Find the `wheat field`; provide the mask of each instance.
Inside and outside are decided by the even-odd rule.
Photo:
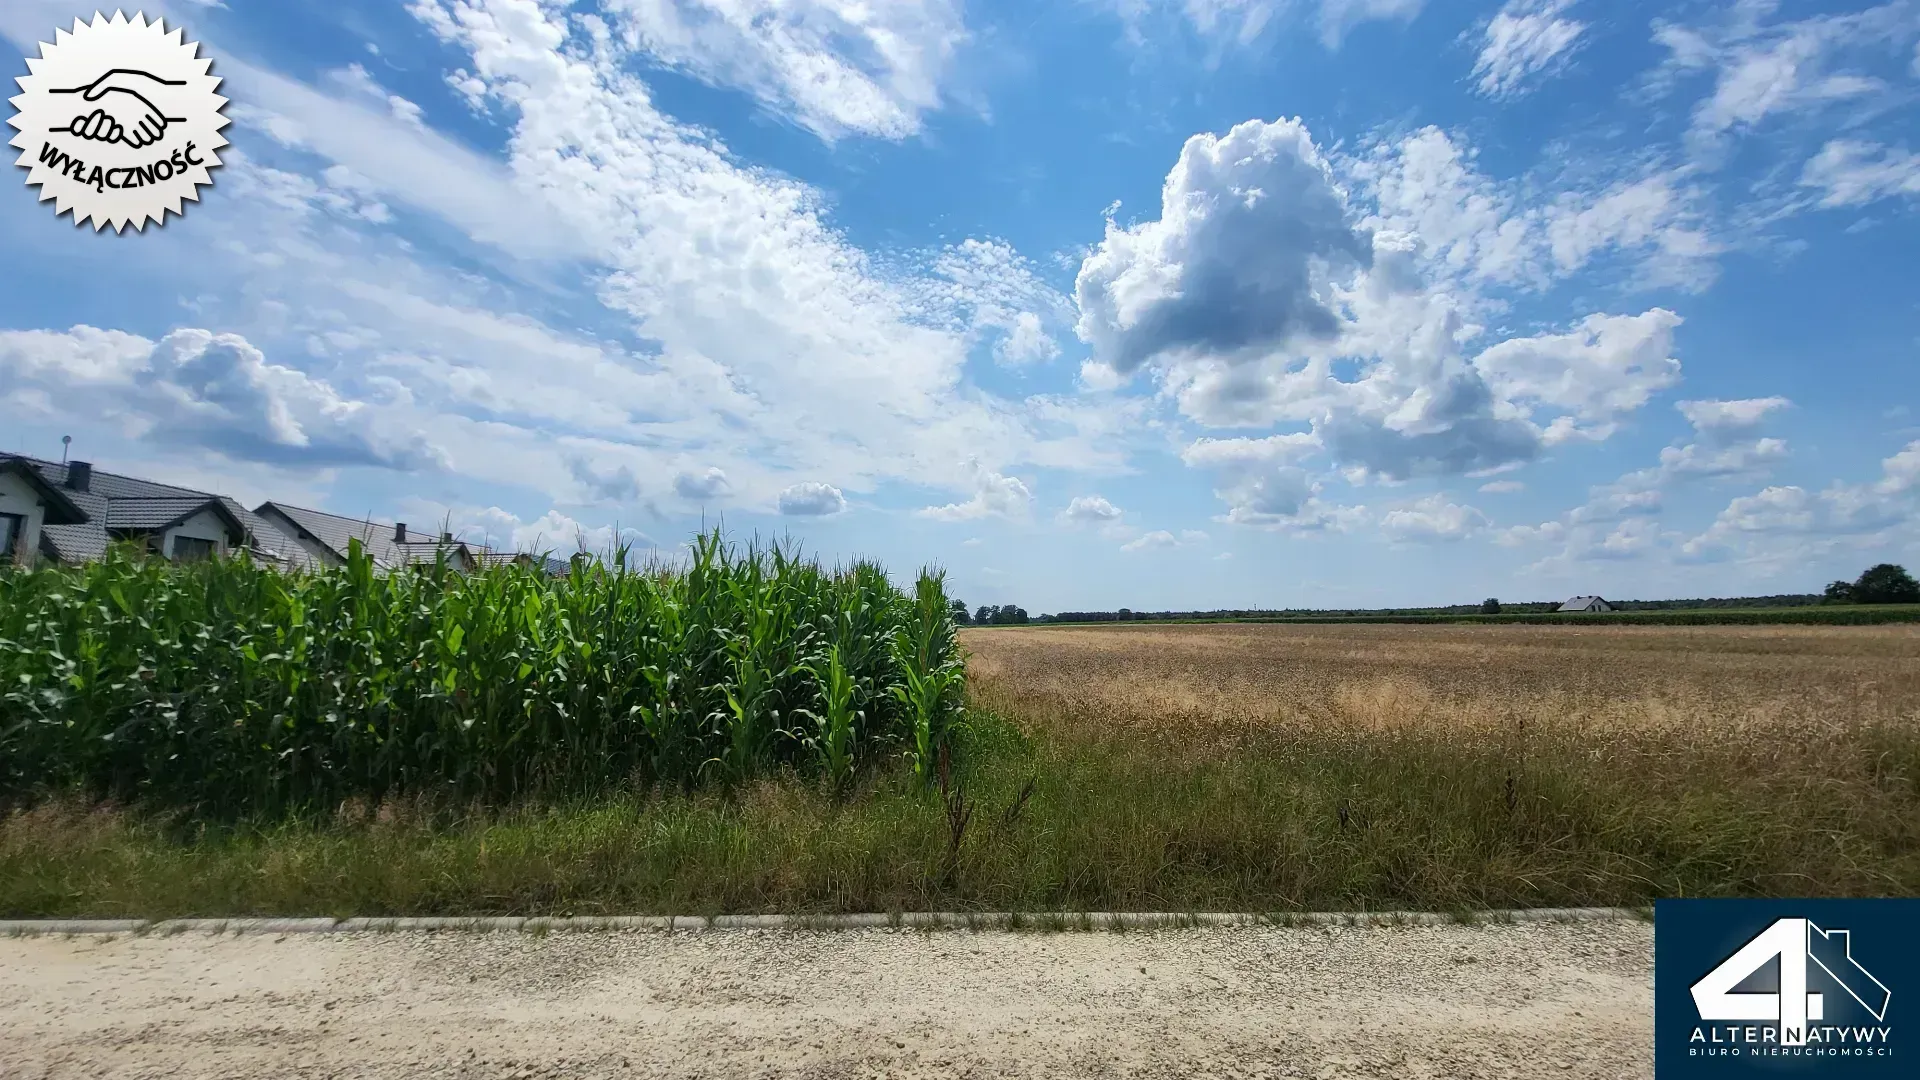
[[[1266,730],[1318,731],[1402,727],[1466,734],[1530,724],[1597,734],[1658,731],[1717,740],[1736,733],[1771,733],[1798,741],[1888,724],[1920,726],[1920,627],[1712,626],[1312,625],[1230,624],[974,629],[962,633],[975,698],[1054,728],[1152,738],[1172,733],[1203,746]]]
[[[975,629],[964,634],[974,705],[1010,719],[1056,776],[1075,776],[1073,820],[1123,820],[1135,837],[1126,843],[1086,827],[1077,843],[1110,853],[1146,849],[1161,859],[1130,887],[1179,893],[1209,887],[1289,903],[1517,905],[1576,902],[1630,903],[1677,895],[1910,895],[1920,891],[1920,630],[1907,626],[1849,627],[1278,626],[1269,624]]]

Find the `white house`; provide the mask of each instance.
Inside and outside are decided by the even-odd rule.
[[[1588,613],[1611,612],[1617,610],[1612,604],[1598,596],[1578,596],[1571,599],[1556,610],[1560,612],[1583,612]]]
[[[29,461],[17,458],[0,459],[0,561],[32,566],[40,550],[45,525],[74,526],[85,524],[89,517],[65,492],[49,483]]]
[[[113,542],[133,542],[154,555],[181,562],[223,556],[246,548],[256,559],[294,567],[312,565],[299,545],[224,496],[101,471],[82,461],[58,463],[22,456],[0,454],[0,524],[16,561],[74,563],[100,558]],[[37,513],[28,503],[27,492],[40,505]]]

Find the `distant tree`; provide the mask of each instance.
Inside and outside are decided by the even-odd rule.
[[[998,610],[996,606],[982,605],[976,611],[974,617],[975,624],[982,625],[988,625],[995,622],[995,616]]]
[[[1851,588],[1853,602],[1864,604],[1893,604],[1920,603],[1920,584],[1903,567],[1893,564],[1879,564],[1865,571]]]
[[[1823,602],[1835,604],[1849,604],[1854,603],[1854,584],[1840,579],[1828,584],[1824,591]]]
[[[1117,610],[1117,618],[1121,621],[1127,621],[1133,619],[1133,614],[1130,609],[1124,607]]]
[[[972,621],[972,617],[964,600],[956,599],[951,602],[951,613],[952,621],[958,625],[969,625]]]
[[[1480,605],[1480,613],[1488,615],[1496,615],[1501,613],[1501,606],[1500,601],[1496,598],[1488,598]]]

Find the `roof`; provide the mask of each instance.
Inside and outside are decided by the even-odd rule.
[[[548,556],[536,556],[525,553],[487,550],[482,549],[473,554],[476,564],[481,567],[509,565],[523,561],[543,570],[549,576],[564,577],[571,573],[573,562]]]
[[[63,491],[45,478],[29,458],[10,457],[0,461],[0,473],[18,475],[31,486],[45,503],[45,516],[43,524],[64,525],[84,524],[88,519],[88,514]]]
[[[1600,596],[1578,596],[1569,600],[1557,610],[1562,611],[1576,611],[1585,610],[1597,605],[1612,606]]]
[[[259,558],[288,566],[311,567],[313,559],[291,539],[226,496],[131,477],[93,468],[86,493],[66,488],[67,465],[21,455],[0,455],[0,468],[29,470],[85,516],[77,523],[54,524],[51,519],[42,528],[41,550],[62,562],[86,561],[103,557],[116,532],[141,534],[163,531],[206,509],[225,518],[232,533],[250,540],[250,548]]]
[[[218,500],[242,526],[252,541],[252,551],[257,558],[275,563],[287,568],[314,569],[319,565],[317,560],[293,538],[286,535],[276,525],[255,515],[230,497],[222,495]]]
[[[394,541],[395,525],[368,518],[356,518],[269,501],[255,508],[254,514],[271,521],[277,517],[289,523],[296,531],[317,542],[338,559],[346,559],[351,540],[358,539],[368,555],[377,566],[392,567],[435,561],[440,545],[437,541],[398,543]]]
[[[409,539],[401,543],[393,539],[397,525],[368,517],[356,518],[269,501],[256,508],[255,513],[319,544],[339,559],[345,559],[350,541],[358,539],[375,565],[387,568],[434,563],[442,551],[463,553],[471,564],[482,567],[507,564],[522,558],[532,560],[550,574],[561,577],[570,571],[570,564],[564,560],[493,549],[472,542],[443,539],[433,534],[409,532]]]
[[[431,534],[411,533],[405,542],[394,542],[395,525],[368,518],[355,518],[268,501],[250,511],[228,496],[92,469],[88,492],[66,489],[67,465],[22,455],[0,454],[0,470],[17,472],[38,490],[51,509],[41,532],[41,551],[60,562],[79,562],[102,558],[116,534],[148,534],[164,531],[205,510],[225,518],[232,535],[244,538],[254,558],[289,568],[310,569],[321,565],[326,556],[317,556],[303,539],[343,561],[351,540],[359,539],[376,565],[385,568],[434,563],[445,549],[454,559],[463,554],[470,565],[489,566],[525,560],[555,577],[570,573],[571,564],[564,559],[491,549],[479,544],[444,540]]]
[[[124,530],[142,532],[156,532],[171,528],[204,511],[210,511],[222,519],[235,539],[244,539],[245,528],[223,504],[217,496],[189,497],[110,499],[105,524],[109,530]]]

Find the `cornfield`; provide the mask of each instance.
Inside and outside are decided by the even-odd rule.
[[[94,797],[182,806],[209,813],[269,813],[421,793],[493,801],[584,796],[628,786],[725,786],[787,770],[845,792],[860,771],[902,755],[926,778],[960,717],[964,675],[941,572],[922,572],[908,595],[872,562],[831,570],[778,546],[730,545],[716,532],[697,537],[683,566],[630,567],[623,551],[608,565],[580,562],[565,579],[510,565],[468,575],[440,566],[382,574],[356,547],[344,567],[292,574],[238,560],[185,567],[119,553],[80,567],[0,572],[0,802],[77,789]]]

